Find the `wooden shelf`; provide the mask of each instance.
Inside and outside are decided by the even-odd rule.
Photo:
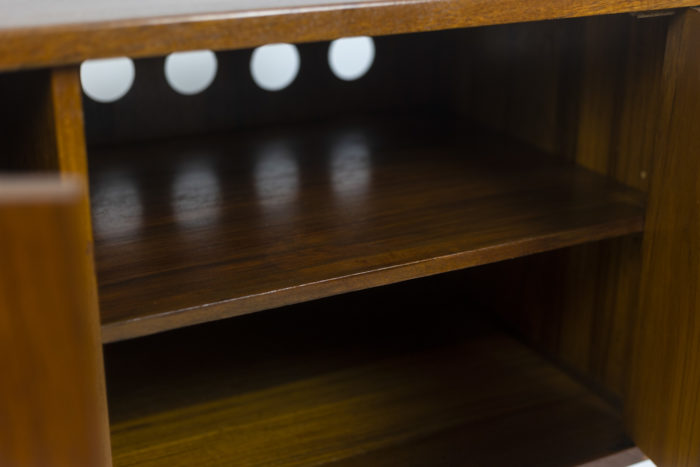
[[[98,2],[82,0],[57,1],[45,0],[4,0],[0,20],[0,70],[53,66],[79,62],[85,59],[118,56],[142,57],[168,54],[177,50],[247,48],[277,42],[303,42],[327,40],[345,36],[381,35],[520,22],[696,6],[694,0],[607,0],[593,2],[586,0],[495,0],[487,2],[471,0],[359,0],[213,0],[194,2],[185,0],[125,1],[110,0]]]
[[[644,209],[640,194],[583,169],[484,132],[470,132],[457,123],[404,119],[357,123],[313,124],[152,143],[90,149],[91,190],[104,342],[108,342],[303,301],[641,231]]]
[[[424,287],[425,280],[357,293],[160,335],[105,346],[114,465],[314,465],[332,463],[351,466],[404,465],[572,466],[630,448],[617,410],[533,352],[501,332],[466,307],[467,299],[441,301],[447,287],[460,295],[458,280],[448,287],[443,277]]]

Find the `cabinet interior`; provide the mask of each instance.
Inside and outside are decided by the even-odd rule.
[[[196,459],[292,463],[336,462],[357,465],[423,464],[436,458],[445,465],[474,458],[486,465],[512,465],[516,458],[532,465],[573,465],[630,447],[619,413],[629,387],[626,360],[632,346],[628,323],[637,304],[642,229],[668,17],[608,16],[375,37],[376,59],[366,76],[347,83],[332,76],[327,63],[328,42],[299,44],[301,70],[289,88],[273,93],[257,88],[249,74],[250,49],[217,52],[218,74],[209,89],[190,97],[176,94],[163,75],[164,56],[136,60],[136,81],[127,95],[112,104],[97,103],[83,95],[95,252],[115,465],[152,465]],[[49,168],[36,156],[43,148],[37,125],[52,114],[50,104],[0,117],[12,131],[2,169]],[[0,80],[24,81],[27,90],[45,89],[47,70],[0,75]],[[19,92],[7,99],[50,101],[47,93]]]

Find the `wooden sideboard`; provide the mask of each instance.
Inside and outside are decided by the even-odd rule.
[[[700,466],[700,294],[700,13],[691,1],[465,0],[349,1],[343,0],[110,2],[9,0],[0,4],[0,440],[0,466],[205,465],[575,465],[602,459],[610,465],[631,464],[643,452],[660,466]],[[81,93],[80,63],[114,55],[134,58],[135,82],[123,99],[97,103]],[[256,87],[248,72],[253,47],[280,42],[297,44],[301,67],[290,87],[273,93]],[[186,96],[175,93],[163,77],[164,56],[175,51],[214,49],[218,65],[216,78],[204,92]],[[328,71],[328,41],[347,36],[373,36],[376,58],[367,74],[354,82],[339,80]]]

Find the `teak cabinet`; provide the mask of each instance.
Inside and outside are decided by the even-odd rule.
[[[374,2],[326,1],[70,2],[4,2],[0,11],[0,466],[340,464],[345,465],[575,465],[604,458],[608,465],[627,465],[647,455],[660,466],[700,466],[700,14],[691,1],[437,0]],[[136,78],[131,91],[115,103],[98,103],[82,96],[79,69],[82,60],[114,56],[134,57]],[[255,87],[248,70],[252,48],[277,41],[299,44],[301,71],[289,88],[272,93]],[[163,79],[164,56],[176,50],[215,49],[219,68],[212,86],[196,96],[177,95]],[[377,54],[371,70],[358,81],[342,82],[327,70],[328,40],[357,35],[373,36]]]

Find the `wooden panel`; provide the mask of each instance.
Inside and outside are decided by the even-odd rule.
[[[0,464],[12,466],[47,465],[111,465],[109,437],[99,322],[92,272],[85,249],[85,231],[80,226],[84,197],[82,184],[17,177],[0,177],[0,375]]]
[[[698,135],[698,119],[700,115],[700,56],[697,51],[700,40],[700,11],[688,10],[671,22],[664,67],[664,92],[660,115],[661,126],[657,138],[643,250],[644,261],[640,291],[640,309],[636,320],[638,336],[635,341],[632,378],[627,409],[630,430],[642,449],[659,465],[694,466],[700,464],[700,374],[700,321],[698,317],[700,305],[700,212],[697,208],[700,203],[700,139]]]
[[[564,466],[605,457],[630,446],[616,411],[526,347],[481,322],[465,302],[460,284],[443,276],[426,284],[424,279],[253,315],[199,327],[106,346],[115,465],[314,465],[338,462],[342,465],[417,465]]]
[[[366,118],[360,123],[349,122],[193,138],[170,142],[108,147],[91,152],[96,249],[104,338],[107,342],[200,322],[369,287],[636,232],[642,227],[643,207],[638,191],[621,188],[592,173],[524,147],[451,123],[411,119],[368,122]]]
[[[328,64],[329,42],[303,44],[298,47],[301,64],[298,75],[288,87],[278,92],[263,90],[255,84],[250,72],[251,49],[216,53],[218,64],[216,76],[210,86],[200,94],[183,96],[174,91],[165,79],[163,57],[135,60],[135,81],[127,94],[113,103],[98,103],[86,96],[84,103],[88,144],[97,144],[156,139],[224,130],[324,120],[340,116],[393,115],[434,112],[445,116],[453,98],[448,84],[461,78],[455,73],[455,40],[463,31],[444,31],[427,34],[410,34],[374,38],[376,58],[365,76],[355,81],[344,81],[334,76]]]
[[[648,191],[654,147],[653,139],[658,123],[662,65],[669,17],[637,19],[627,15],[486,28],[475,31],[477,44],[485,44],[488,57],[472,56],[471,69],[486,68],[487,78],[478,78],[472,85],[471,95],[460,106],[463,112],[502,131],[643,191]],[[590,375],[621,399],[627,389],[632,327],[638,303],[637,293],[641,268],[641,237],[629,237],[599,244],[586,245],[536,258],[524,259],[513,265],[494,265],[489,275],[499,286],[482,286],[485,299],[531,342],[577,372]],[[502,289],[509,290],[510,298],[502,296]],[[489,108],[489,100],[500,110]],[[499,99],[484,98],[495,94]]]
[[[693,6],[694,0],[614,0],[592,2],[587,0],[502,0],[489,2],[456,0],[374,1],[349,2],[331,0],[321,3],[309,0],[256,2],[226,1],[198,3],[180,1],[96,3],[85,1],[28,3],[15,0],[2,8],[7,12],[0,21],[0,69],[13,69],[74,63],[90,58],[123,55],[137,57],[163,55],[176,50],[246,48],[274,42],[307,42],[359,35],[380,35],[592,15]]]

